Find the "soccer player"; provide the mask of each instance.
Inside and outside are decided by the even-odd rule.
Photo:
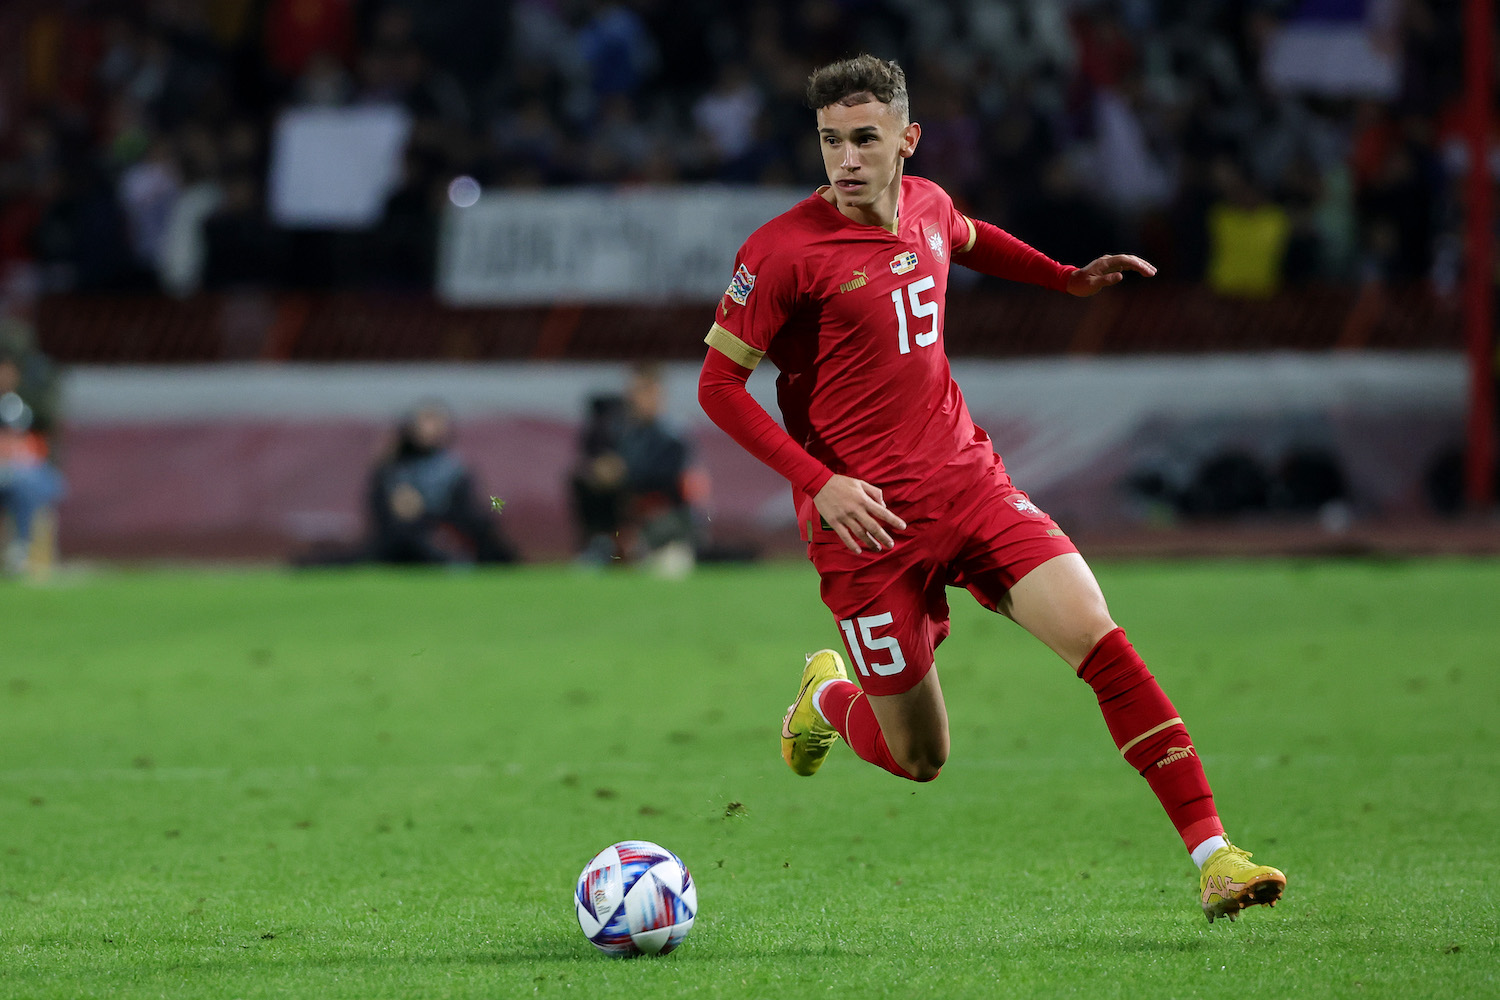
[[[808,656],[799,691],[782,724],[782,755],[796,774],[812,775],[841,736],[860,757],[901,777],[920,782],[935,779],[949,754],[948,717],[932,654],[950,630],[945,586],[964,587],[984,606],[1011,618],[1061,656],[1096,693],[1108,730],[1126,761],[1146,778],[1200,869],[1201,905],[1209,920],[1280,899],[1286,877],[1228,843],[1197,753],[1177,712],[1110,614],[1094,576],[1062,529],[1012,483],[986,432],[974,425],[945,355],[942,336],[948,269],[953,260],[981,272],[1086,298],[1122,280],[1126,271],[1152,276],[1156,268],[1135,255],[1105,255],[1082,267],[1062,265],[992,225],[960,214],[940,186],[902,171],[919,144],[921,127],[910,119],[904,73],[897,64],[865,55],[817,69],[808,82],[828,184],[749,236],[705,342],[710,346],[699,380],[699,402],[716,425],[793,484],[800,530],[860,681],[857,687],[834,649]],[[767,356],[775,365],[784,430],[745,391],[750,372]]]

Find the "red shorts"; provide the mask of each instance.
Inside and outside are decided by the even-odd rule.
[[[892,550],[851,553],[831,530],[817,527],[808,546],[809,557],[820,574],[822,598],[837,619],[852,665],[864,690],[873,695],[899,694],[913,688],[932,667],[934,650],[951,631],[945,587],[966,587],[983,606],[993,611],[1011,587],[1033,569],[1056,556],[1078,551],[1056,523],[1001,473],[992,473],[931,518],[908,522],[907,530],[891,533],[897,544]]]

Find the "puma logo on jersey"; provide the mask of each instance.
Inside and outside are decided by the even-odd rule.
[[[862,287],[868,283],[868,277],[864,270],[854,269],[853,273],[856,277],[839,285],[839,289],[842,294]]]
[[[914,251],[905,251],[898,255],[890,261],[889,266],[893,274],[900,275],[905,274],[915,269],[918,265],[918,257]]]

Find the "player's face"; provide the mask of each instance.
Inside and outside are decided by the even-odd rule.
[[[844,213],[852,217],[877,216],[876,224],[882,224],[894,218],[903,160],[914,153],[921,129],[916,123],[904,123],[890,105],[873,100],[849,106],[834,103],[817,111],[818,133],[826,172],[833,190],[835,203]]]

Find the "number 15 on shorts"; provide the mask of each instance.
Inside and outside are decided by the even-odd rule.
[[[906,661],[897,638],[893,636],[876,636],[873,631],[893,624],[893,614],[888,613],[840,620],[839,624],[860,676],[869,676],[872,672],[883,677],[898,674],[906,667]],[[890,659],[880,659],[886,655]]]

